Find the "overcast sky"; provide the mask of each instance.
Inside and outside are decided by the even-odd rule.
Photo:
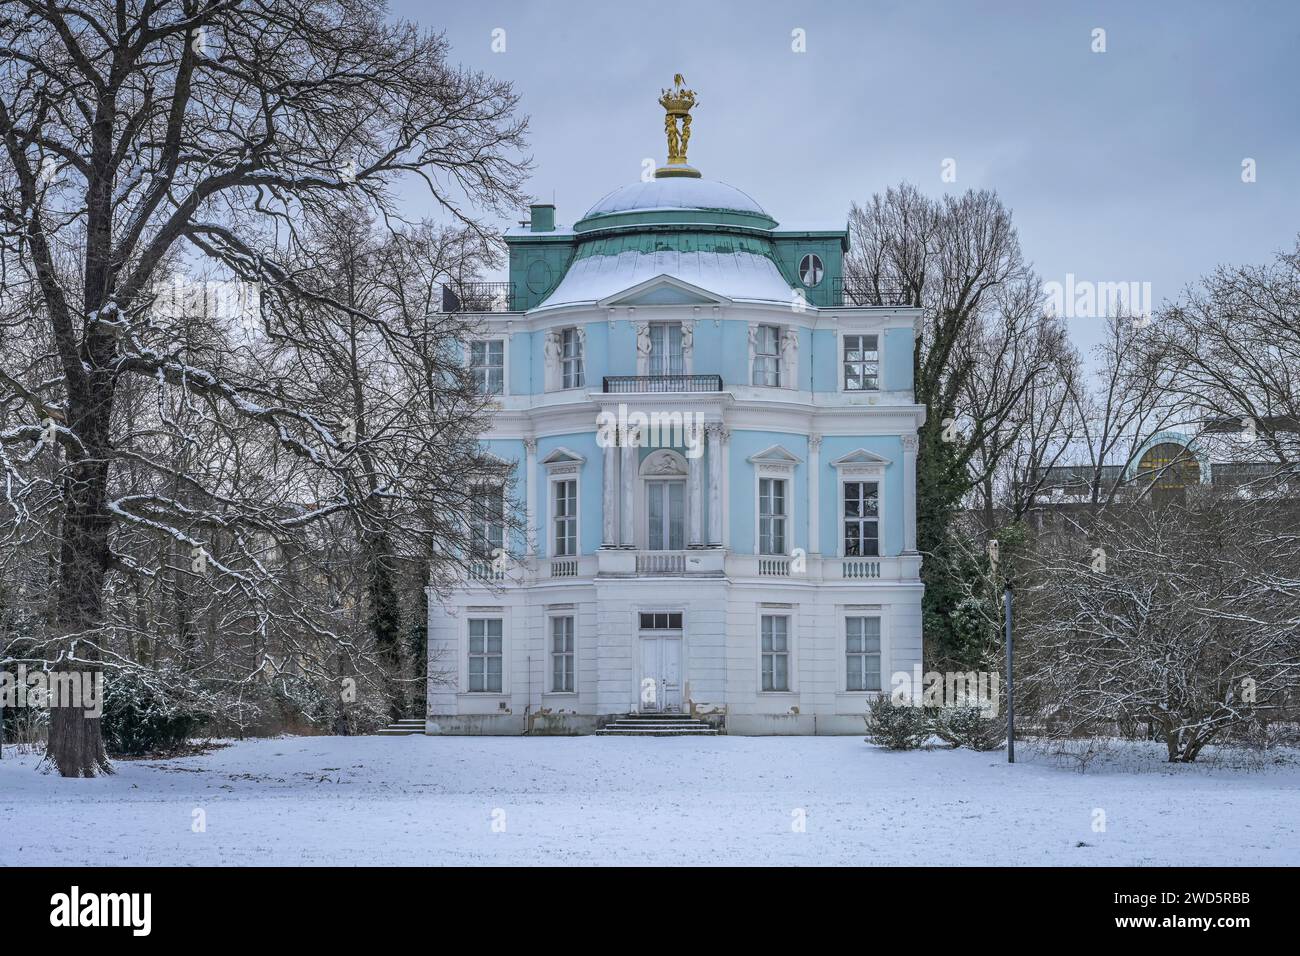
[[[1295,243],[1300,224],[1300,2],[918,2],[708,2],[489,2],[453,4],[392,0],[392,13],[446,32],[456,61],[514,81],[531,120],[532,192],[541,202],[555,198],[558,221],[569,225],[605,193],[640,176],[642,159],[664,160],[662,111],[655,100],[677,71],[698,94],[689,159],[706,177],[737,185],[784,223],[845,223],[849,204],[906,179],[930,194],[993,187],[1013,211],[1026,254],[1046,281],[1150,282],[1155,306],[1221,262],[1263,262]],[[1081,347],[1096,342],[1097,318],[1075,318],[1070,325]],[[806,53],[792,52],[792,30],[805,31]],[[1242,162],[1255,160],[1256,182],[1242,182]],[[493,30],[504,29],[505,53],[492,52]],[[942,181],[945,159],[955,160],[956,182]],[[1092,52],[1097,28],[1104,29],[1105,53]]]

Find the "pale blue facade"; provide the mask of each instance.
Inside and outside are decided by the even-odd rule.
[[[865,297],[843,277],[844,229],[785,231],[748,196],[721,183],[654,180],[612,192],[571,228],[554,225],[554,209],[535,206],[532,226],[510,231],[510,310],[479,314],[476,338],[503,344],[502,385],[484,448],[513,466],[512,500],[522,528],[493,561],[468,559],[463,582],[430,593],[429,733],[578,733],[633,711],[688,711],[731,733],[857,733],[869,698],[888,687],[889,675],[921,663],[919,555],[915,543],[915,434],[925,415],[911,392],[916,310]],[[656,444],[651,425],[684,422],[686,429]],[[609,433],[602,420],[643,425]]]

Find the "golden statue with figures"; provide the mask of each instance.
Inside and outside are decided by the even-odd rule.
[[[697,104],[695,92],[684,87],[684,76],[679,73],[674,76],[674,88],[661,90],[660,105],[665,109],[665,132],[667,140],[668,156],[666,165],[658,168],[655,173],[657,178],[676,176],[699,177],[699,172],[687,163],[687,150],[691,133],[691,119],[690,110]]]

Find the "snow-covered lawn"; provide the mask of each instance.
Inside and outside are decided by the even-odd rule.
[[[1300,765],[1294,757],[1261,771],[1161,764],[1159,746],[1130,745],[1081,774],[1034,756],[1008,767],[1004,754],[943,750],[889,754],[857,738],[357,738],[311,737],[246,741],[204,755],[170,760],[118,761],[114,777],[71,781],[33,772],[37,758],[7,748],[0,766],[0,863],[12,865],[223,864],[1300,864]],[[195,810],[202,810],[207,829],[194,833]]]

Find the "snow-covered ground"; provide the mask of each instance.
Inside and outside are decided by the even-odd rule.
[[[11,865],[240,864],[1111,864],[1300,864],[1300,765],[1295,756],[1260,771],[1162,764],[1159,746],[1127,745],[1081,774],[1033,755],[1010,767],[1003,754],[940,750],[894,754],[871,747],[859,738],[357,738],[313,737],[246,741],[194,758],[118,762],[116,776],[72,781],[33,772],[37,757],[7,748],[0,766],[0,863]]]

